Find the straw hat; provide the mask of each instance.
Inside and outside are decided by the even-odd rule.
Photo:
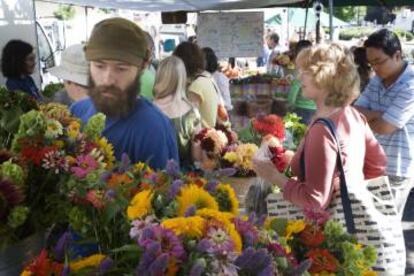
[[[84,50],[84,46],[80,44],[75,44],[65,49],[62,54],[61,61],[61,65],[57,66],[50,69],[49,72],[59,78],[64,80],[73,82],[84,86],[88,86],[88,63],[85,57]]]

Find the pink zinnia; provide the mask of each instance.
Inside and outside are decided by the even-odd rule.
[[[86,177],[89,173],[97,169],[99,166],[98,162],[90,155],[81,155],[76,158],[76,166],[72,167],[71,170],[77,178],[81,179]]]
[[[103,195],[101,191],[91,190],[89,190],[86,196],[86,200],[92,204],[96,209],[101,209],[105,207],[105,205],[103,199]]]

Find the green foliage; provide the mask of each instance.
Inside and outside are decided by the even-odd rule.
[[[23,92],[12,92],[3,87],[0,87],[0,148],[9,148],[13,139],[14,134],[16,133],[19,127],[20,120],[20,116],[25,113],[31,110],[37,110],[38,106],[35,100],[27,94]]]
[[[345,6],[343,7],[335,7],[334,10],[334,16],[346,22],[350,22],[351,21],[356,17],[357,13],[357,7],[351,6]]]
[[[56,93],[64,88],[64,85],[61,83],[51,83],[46,86],[42,92],[43,96],[47,98],[52,98]]]
[[[60,4],[57,10],[53,13],[56,18],[60,20],[70,20],[74,18],[76,13],[76,12],[75,8],[71,5],[68,5]]]
[[[3,178],[8,179],[12,181],[20,186],[24,186],[24,175],[23,170],[19,165],[15,164],[10,161],[9,161],[2,163],[0,166],[0,176]]]
[[[96,113],[98,114],[93,115],[87,123],[83,131],[85,133],[86,137],[94,141],[95,140],[100,137],[105,125],[106,116],[105,115],[101,113]]]
[[[354,38],[362,38],[368,36],[375,31],[375,29],[368,27],[351,27],[353,28],[349,28],[341,30],[339,34],[339,39],[344,40],[350,40]]]
[[[399,29],[395,29],[394,31],[400,39],[401,40],[410,41],[414,39],[414,35],[410,32]]]

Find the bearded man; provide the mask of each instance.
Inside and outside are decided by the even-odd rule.
[[[153,169],[164,169],[168,160],[173,159],[179,162],[175,131],[168,118],[161,113],[152,103],[137,95],[139,88],[139,79],[145,68],[149,56],[145,34],[136,24],[128,20],[120,18],[112,18],[100,22],[94,27],[90,39],[85,47],[85,56],[90,63],[89,68],[90,98],[75,103],[71,108],[72,113],[86,123],[90,117],[98,112],[102,112],[107,116],[105,129],[102,134],[113,144],[116,158],[120,160],[123,153],[127,154],[132,162],[147,162]]]

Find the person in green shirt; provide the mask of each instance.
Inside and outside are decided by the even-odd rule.
[[[155,45],[153,39],[149,33],[145,31],[149,54],[149,58],[146,63],[146,68],[140,78],[140,89],[141,93],[140,95],[151,101],[154,99],[153,91],[155,80],[155,76],[156,72],[155,69],[152,64],[152,60],[154,59],[154,55]]]
[[[288,101],[289,109],[295,113],[302,118],[301,122],[305,124],[309,124],[316,110],[316,106],[313,100],[306,99],[302,94],[302,90],[300,80],[296,79],[292,81],[290,90],[288,94]],[[308,40],[300,40],[297,44],[295,50],[295,58],[299,53],[300,51],[308,47],[312,47],[312,43]]]

